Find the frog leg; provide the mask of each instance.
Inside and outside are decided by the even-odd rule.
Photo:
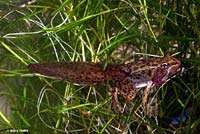
[[[122,111],[122,107],[119,101],[118,100],[118,90],[120,90],[116,87],[112,87],[114,88],[111,88],[111,97],[112,95],[111,104],[111,108],[116,114],[120,114],[124,111]]]
[[[120,88],[119,92],[122,96],[124,98],[128,101],[130,101],[134,99],[136,95],[137,91],[135,84],[130,80],[125,80],[119,84]]]
[[[146,89],[144,91],[142,101],[142,106],[145,107],[146,107],[149,94],[151,89],[153,85],[153,82],[148,82]]]

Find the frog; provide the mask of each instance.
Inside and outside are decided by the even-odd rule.
[[[181,62],[172,56],[167,54],[166,56],[157,58],[152,58],[142,59],[135,62],[123,63],[112,63],[108,64],[104,70],[104,63],[100,62],[52,62],[29,64],[28,67],[30,71],[41,74],[47,76],[54,77],[63,80],[71,81],[75,83],[88,84],[88,85],[100,83],[111,83],[111,109],[118,115],[123,113],[123,108],[121,104],[118,99],[119,94],[120,95],[129,102],[136,98],[136,96],[138,89],[145,88],[143,93],[142,100],[142,106],[146,106],[149,94],[154,86],[159,87],[163,85],[166,81],[177,74],[181,69]]]

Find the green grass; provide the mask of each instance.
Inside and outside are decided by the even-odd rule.
[[[0,129],[6,133],[13,131],[17,131],[27,130],[31,133],[60,133],[64,132],[73,133],[119,133],[123,131],[126,133],[175,133],[198,133],[200,121],[199,115],[200,91],[199,93],[200,59],[200,35],[199,31],[200,3],[196,0],[189,1],[185,0],[168,2],[156,1],[149,2],[140,0],[136,1],[109,1],[97,0],[99,1],[85,0],[80,1],[66,0],[61,3],[58,1],[44,1],[46,0],[33,3],[24,7],[19,7],[18,1],[15,1],[15,6],[8,5],[9,1],[0,2],[0,82],[1,96],[6,96],[8,104],[11,110],[9,116],[0,109]],[[139,92],[137,98],[130,105],[130,114],[124,114],[120,116],[115,115],[110,108],[110,98],[108,94],[109,84],[89,85],[75,85],[69,81],[63,81],[49,78],[38,75],[34,75],[28,70],[27,65],[31,63],[35,63],[55,61],[84,61],[101,62],[105,63],[105,68],[108,63],[119,63],[135,61],[141,57],[146,59],[146,54],[159,55],[174,54],[180,53],[174,57],[180,60],[185,68],[183,72],[163,86],[153,97],[157,106],[148,108],[150,113],[144,112],[139,106],[141,102],[141,98]],[[187,121],[175,126],[171,126],[170,121],[177,117],[177,114],[184,114],[187,110],[188,116]]]

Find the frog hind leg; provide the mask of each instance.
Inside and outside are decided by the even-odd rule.
[[[120,94],[125,100],[130,101],[134,99],[136,95],[137,91],[135,84],[130,80],[129,79],[125,79],[121,82],[116,83],[116,85],[113,89],[112,87],[111,93],[112,91],[111,96],[112,96],[111,105],[112,110],[116,113],[119,114],[123,113],[123,108],[119,101],[118,100],[118,93],[120,93]]]
[[[123,98],[124,98],[128,101],[130,101],[134,99],[136,95],[137,91],[135,84],[131,81],[127,81],[126,83],[122,83],[120,84],[120,88],[119,92]]]
[[[126,83],[127,82],[118,84],[118,87],[120,87],[119,91],[118,91],[120,94],[127,102],[129,105],[129,102],[135,98],[137,91],[137,90],[133,82],[128,82]],[[124,112],[124,108],[120,105],[121,114],[122,113]]]
[[[115,113],[119,115],[120,114],[123,112],[123,109],[119,101],[118,100],[118,90],[120,90],[116,87],[112,87],[114,88],[111,88],[111,97],[112,95],[111,104],[111,108]]]

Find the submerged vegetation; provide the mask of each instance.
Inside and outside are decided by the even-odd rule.
[[[20,132],[41,133],[47,132],[52,133],[123,133],[178,133],[198,133],[200,121],[199,115],[200,91],[199,92],[200,72],[200,33],[199,29],[200,25],[199,21],[200,15],[200,4],[197,0],[167,1],[154,1],[150,2],[138,0],[113,0],[109,1],[79,0],[51,1],[42,0],[34,1],[15,1],[3,0],[0,4],[0,82],[1,96],[6,98],[7,113],[5,108],[0,110],[0,131],[8,133],[16,131]],[[145,111],[140,107],[141,101],[141,95],[139,92],[136,98],[129,104],[127,103],[126,107],[130,107],[130,112],[117,116],[110,108],[109,84],[87,85],[79,85],[75,84],[70,81],[64,81],[33,74],[28,70],[27,65],[31,63],[70,61],[80,61],[103,62],[106,69],[107,63],[115,63],[134,62],[141,58],[146,58],[154,56],[162,56],[167,54],[173,55],[182,62],[183,67],[182,72],[178,74],[158,90],[153,93],[150,99],[154,104]]]

